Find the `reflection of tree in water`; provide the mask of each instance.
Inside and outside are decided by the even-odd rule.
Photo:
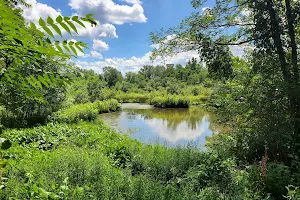
[[[179,124],[184,123],[186,123],[190,129],[194,130],[196,129],[198,124],[202,121],[203,117],[205,117],[205,120],[212,119],[214,118],[211,113],[199,108],[192,108],[188,109],[155,109],[141,110],[137,110],[131,111],[137,114],[140,114],[145,120],[150,119],[163,119],[167,124],[168,128],[173,129],[171,130],[176,130]]]
[[[127,112],[126,111],[126,115],[128,119],[135,120],[137,116],[135,111],[131,110]]]

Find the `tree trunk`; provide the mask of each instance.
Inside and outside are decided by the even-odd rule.
[[[295,26],[294,28],[295,20],[294,21],[295,16],[293,14],[293,9],[292,11],[290,0],[285,0],[286,10],[286,16],[288,24],[288,33],[290,37],[290,44],[292,51],[292,56],[293,78],[293,84],[291,89],[293,90],[294,98],[294,111],[293,109],[294,115],[294,125],[295,131],[294,131],[296,139],[295,142],[295,148],[297,152],[298,150],[300,154],[300,105],[299,107],[300,100],[299,91],[300,93],[299,86],[299,74],[297,52],[297,46],[295,36]]]
[[[299,73],[297,61],[297,46],[295,38],[295,29],[294,24],[295,22],[293,12],[290,4],[290,0],[285,0],[286,6],[286,18],[287,18],[289,34],[290,38],[290,45],[292,49],[292,59],[293,73],[295,81],[295,85],[299,83]]]

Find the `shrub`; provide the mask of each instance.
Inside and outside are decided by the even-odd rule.
[[[72,129],[65,125],[53,124],[48,124],[47,126],[43,126],[32,128],[23,129],[19,130],[15,129],[9,130],[5,130],[2,135],[4,137],[16,144],[26,148],[36,148],[42,150],[48,150],[56,148],[60,145],[66,144],[68,140],[69,137],[79,134],[79,129]]]
[[[69,108],[64,109],[59,111],[54,114],[54,120],[58,122],[65,123],[76,123],[82,120],[85,121],[91,121],[97,118],[98,112],[97,107],[92,103],[87,103],[85,104],[80,104],[74,105]]]

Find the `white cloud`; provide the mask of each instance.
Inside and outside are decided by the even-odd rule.
[[[100,53],[96,51],[91,51],[90,54],[85,53],[85,54],[81,52],[77,52],[78,56],[82,58],[92,58],[103,59],[103,55]]]
[[[93,49],[96,50],[105,51],[109,49],[109,45],[101,40],[97,39],[94,39],[93,42]]]
[[[120,1],[125,2],[129,4],[141,4],[143,3],[139,0],[122,0]]]
[[[20,5],[23,11],[23,16],[26,21],[31,21],[37,23],[40,17],[44,19],[45,19],[49,16],[53,18],[55,18],[59,15],[61,15],[61,14],[60,10],[57,10],[50,6],[49,6],[46,4],[39,3],[35,0],[26,0],[27,3],[31,5],[31,8],[28,8],[22,5]]]
[[[102,61],[90,62],[83,62],[79,61],[75,63],[83,69],[93,69],[96,73],[101,73],[103,68],[106,66],[110,66],[114,67],[120,71],[124,74],[127,72],[132,71],[136,72],[145,65],[153,65],[174,64],[180,64],[184,65],[193,57],[199,58],[197,51],[192,51],[190,52],[186,52],[180,53],[175,56],[169,57],[164,58],[166,59],[158,58],[152,62],[151,63],[150,58],[151,52],[146,53],[144,56],[140,57],[136,57],[134,56],[129,59],[119,58],[108,58]]]
[[[103,58],[102,54],[96,51],[91,51],[91,55],[90,53],[91,57],[102,59],[103,59]]]
[[[77,25],[78,32],[78,36],[81,37],[87,37],[94,38],[105,37],[103,38],[109,37],[114,38],[118,38],[116,31],[116,29],[114,25],[106,23],[107,24],[102,24],[98,22],[98,24],[95,28],[95,26],[92,27],[90,24],[86,23],[85,22],[86,28],[80,27],[82,26]]]
[[[70,0],[69,5],[80,15],[85,15],[90,13],[94,13],[94,18],[102,23],[123,24],[125,23],[138,22],[140,23],[148,21],[144,14],[144,10],[142,6],[138,2],[138,0],[126,0],[127,3],[135,3],[132,5],[123,5],[117,4],[111,0]]]

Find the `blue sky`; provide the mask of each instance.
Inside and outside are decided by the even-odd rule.
[[[149,33],[158,31],[161,27],[168,28],[173,27],[179,24],[183,19],[191,14],[194,10],[191,6],[189,0],[26,0],[33,6],[30,8],[24,8],[24,18],[28,21],[37,21],[40,17],[45,18],[48,16],[55,17],[60,14],[65,16],[74,15],[84,15],[89,13],[93,13],[95,18],[99,23],[99,27],[79,31],[79,35],[69,36],[65,36],[69,39],[79,40],[88,44],[90,48],[85,55],[80,55],[79,58],[73,60],[77,65],[83,68],[92,69],[97,72],[101,72],[102,68],[108,65],[115,67],[124,73],[128,71],[136,71],[144,65],[148,64],[179,63],[183,64],[193,57],[197,56],[197,52],[189,52],[183,53],[174,57],[167,58],[166,60],[158,59],[153,63],[149,62],[149,57],[152,47],[150,46]],[[213,3],[212,0],[207,2]]]

